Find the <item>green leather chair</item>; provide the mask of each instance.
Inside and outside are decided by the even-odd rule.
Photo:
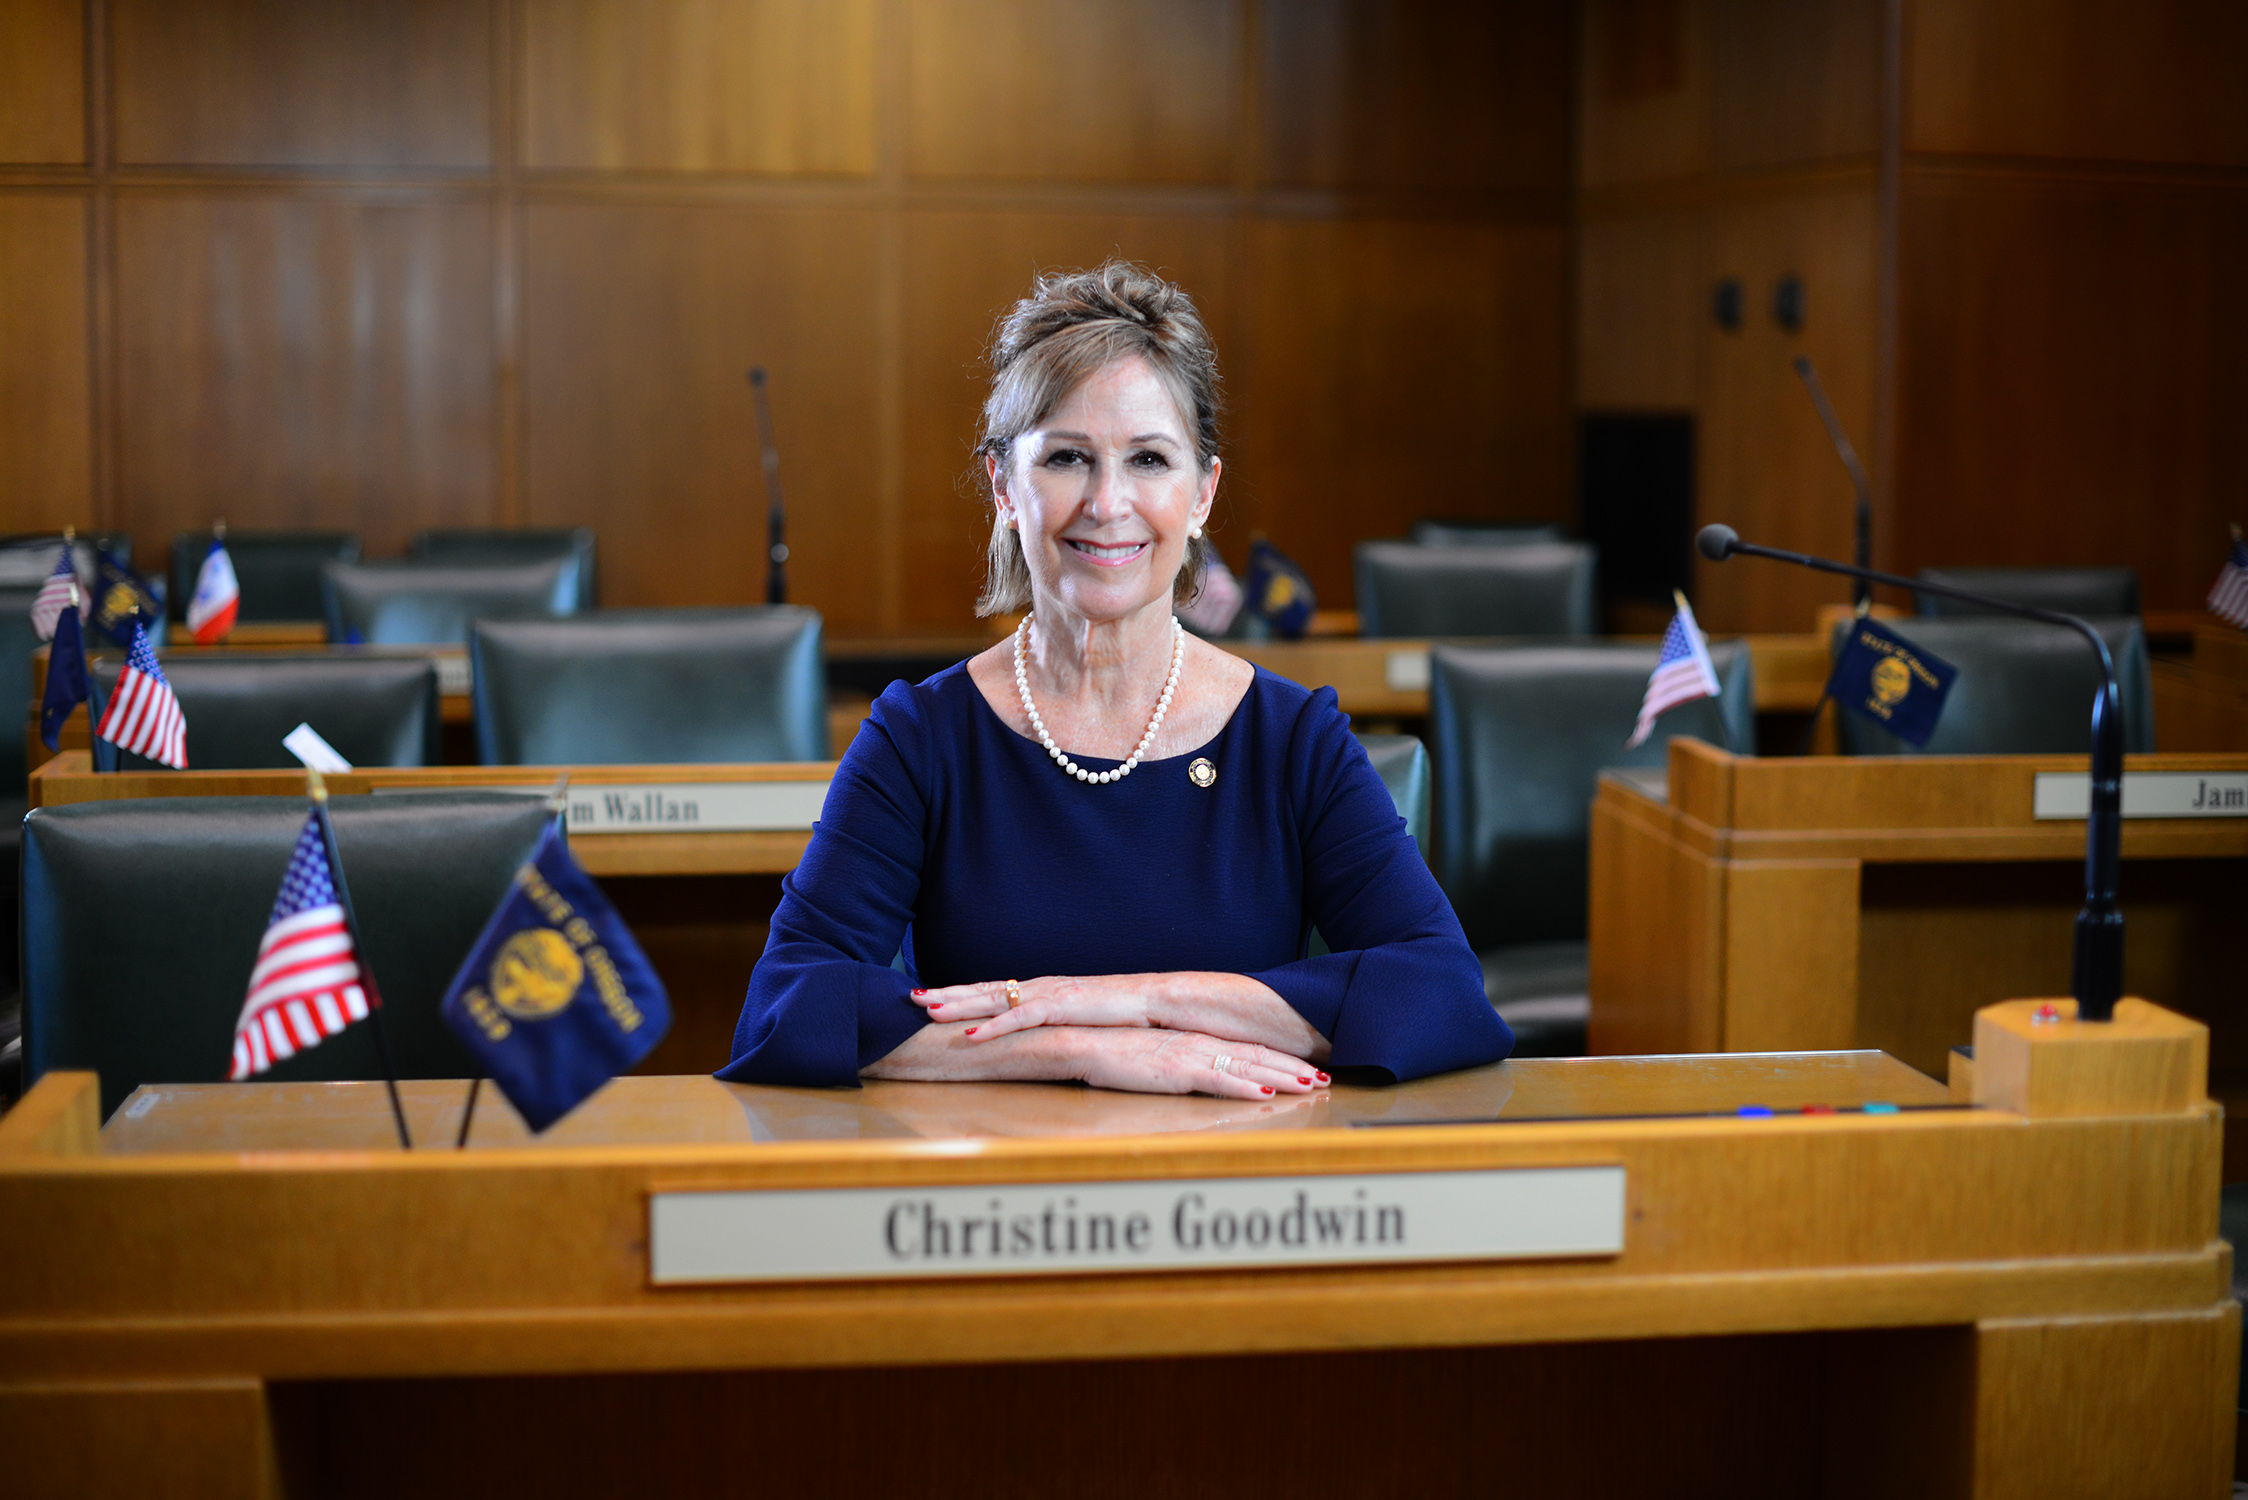
[[[221,1082],[230,1066],[232,1037],[257,949],[309,804],[297,797],[128,799],[38,809],[25,824],[23,924],[26,978],[24,1032],[27,1084],[53,1068],[98,1070],[105,1116],[141,1083]],[[467,1079],[476,1068],[438,1013],[443,992],[548,823],[543,799],[467,790],[333,797],[330,806],[363,944],[362,958],[379,987],[392,1052],[401,1077]],[[371,1025],[362,1022],[260,1075],[273,1081],[380,1078]]]
[[[324,619],[321,567],[328,562],[355,563],[361,560],[362,544],[358,534],[340,531],[230,531],[226,538],[227,551],[235,571],[240,592],[238,622],[304,622]],[[171,543],[170,578],[170,612],[172,620],[183,623],[213,537],[209,531],[178,532]]]
[[[2023,567],[1987,567],[1979,568],[1922,568],[1916,576],[1921,580],[1981,593],[2010,603],[2083,617],[2136,615],[2140,613],[2140,582],[2134,569],[2122,567],[2046,568]],[[1978,606],[1933,595],[1917,595],[1917,611],[1920,616],[1938,618],[1990,615]]]
[[[1582,637],[1595,633],[1594,552],[1582,543],[1539,542],[1505,546],[1432,547],[1405,542],[1360,543],[1355,554],[1356,594],[1361,634],[1368,637]]]
[[[709,763],[820,760],[830,757],[821,615],[801,606],[606,611],[565,621],[477,621],[472,638],[475,717],[480,760],[487,764]]]
[[[322,569],[324,615],[331,643],[377,645],[467,645],[470,623],[479,619],[546,619],[575,614],[583,607],[579,570],[569,558],[557,558],[525,563],[425,563],[325,564]]]
[[[596,608],[595,532],[589,527],[558,529],[430,529],[419,532],[409,541],[408,556],[418,561],[451,564],[511,564],[565,558],[578,570],[578,609]]]
[[[301,764],[281,741],[300,723],[307,723],[354,767],[435,765],[441,762],[441,698],[436,664],[427,658],[342,654],[229,653],[164,659],[160,663],[185,718],[188,764],[193,769],[296,768]],[[103,653],[89,662],[95,722],[105,709],[124,665],[122,654]],[[96,771],[162,770],[166,768],[95,738],[94,753]]]
[[[1743,754],[1754,750],[1754,683],[1750,653],[1736,642],[1711,645],[1722,694],[1669,709],[1645,745],[1624,749],[1660,651],[1652,644],[1588,642],[1574,644],[1434,647],[1431,664],[1431,724],[1435,745],[1436,873],[1483,965],[1487,995],[1518,1036],[1517,1057],[1581,1054],[1589,1015],[1586,945],[1591,804],[1602,768],[1664,765],[1669,738],[1683,734],[1724,746],[1728,737]]]
[[[1841,712],[1837,719],[1838,748],[1847,755],[2090,753],[2090,704],[2102,678],[2090,648],[2073,629],[2004,617],[1981,616],[1944,620],[1917,619],[1887,622],[1898,634],[1960,669],[1928,745],[1919,748],[1882,730],[1854,712]],[[2136,616],[2088,619],[2105,640],[2117,671],[2128,753],[2147,753],[2156,749],[2150,660],[2143,627]],[[1839,652],[1850,622],[1836,624],[1832,645]]]
[[[1460,519],[1425,519],[1414,523],[1408,538],[1415,545],[1432,546],[1511,545],[1567,541],[1565,529],[1559,523]]]

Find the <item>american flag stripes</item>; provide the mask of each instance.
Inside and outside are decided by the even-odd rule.
[[[94,732],[117,747],[181,770],[187,766],[184,738],[184,719],[172,690],[162,674],[142,626],[136,620],[126,665]]]
[[[2238,627],[2248,630],[2248,542],[2244,542],[2240,529],[2235,526],[2229,556],[2207,599],[2207,606],[2213,612]]]
[[[1677,611],[1663,638],[1657,666],[1650,678],[1634,731],[1626,743],[1627,750],[1643,744],[1651,734],[1659,715],[1673,706],[1699,698],[1719,696],[1720,685],[1705,642],[1690,607],[1681,593],[1675,596]]]
[[[234,1041],[230,1079],[241,1081],[367,1017],[371,1008],[349,925],[335,883],[317,811],[306,822],[293,851],[260,947]]]
[[[52,640],[62,611],[77,602],[76,579],[73,565],[71,544],[65,541],[55,571],[46,578],[33,602],[30,615],[38,639],[45,641]]]

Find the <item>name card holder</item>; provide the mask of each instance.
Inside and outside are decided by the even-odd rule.
[[[1572,1167],[1363,1175],[858,1189],[656,1192],[650,1199],[649,1278],[654,1285],[1127,1272],[1611,1256],[1623,1251],[1626,1171],[1619,1164]]]

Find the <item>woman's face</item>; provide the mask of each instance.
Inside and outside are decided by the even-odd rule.
[[[1214,460],[1207,475],[1198,466],[1190,428],[1151,366],[1136,357],[1111,365],[1070,393],[1040,426],[1017,438],[1003,472],[995,454],[987,462],[1000,513],[1014,522],[1039,602],[1050,600],[1096,623],[1119,619],[1159,602],[1166,613],[1191,529],[1206,523],[1221,468]]]

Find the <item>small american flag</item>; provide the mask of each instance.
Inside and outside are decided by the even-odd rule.
[[[2234,526],[2231,551],[2207,599],[2207,606],[2213,612],[2238,627],[2248,630],[2248,543],[2244,543],[2240,527]]]
[[[173,691],[162,674],[142,626],[136,620],[126,665],[94,733],[120,748],[181,770],[187,767],[184,739],[184,719]]]
[[[30,615],[38,640],[51,641],[62,611],[77,602],[75,573],[72,564],[72,548],[67,541],[63,546],[54,572],[46,578],[32,604]]]
[[[1636,748],[1648,739],[1660,714],[1673,706],[1700,698],[1718,696],[1721,688],[1705,643],[1686,598],[1674,591],[1677,611],[1664,636],[1657,666],[1651,675],[1635,728],[1624,748]]]
[[[318,812],[309,817],[293,851],[260,947],[233,1045],[231,1081],[257,1074],[368,1016],[371,1007],[350,929],[337,894]]]

